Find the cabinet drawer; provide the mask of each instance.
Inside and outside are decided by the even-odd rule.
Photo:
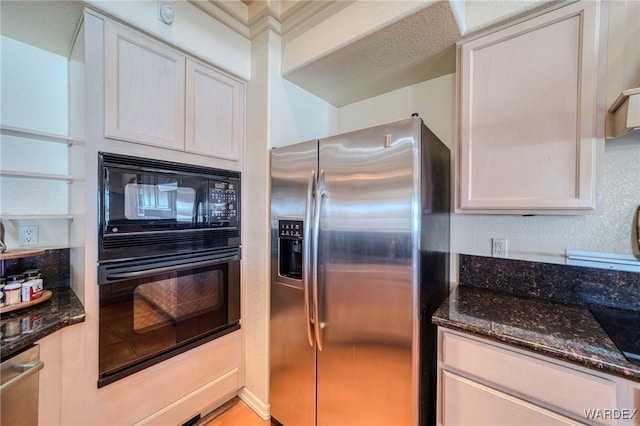
[[[475,377],[484,382],[491,383],[502,389],[543,404],[555,407],[584,419],[586,409],[616,408],[616,386],[615,382],[528,356],[459,336],[444,332],[442,336],[442,360],[446,368]],[[604,419],[605,424],[610,424],[611,420]]]
[[[443,371],[443,386],[444,400],[449,402],[443,407],[443,425],[474,426],[508,426],[517,425],[521,426],[534,425],[580,425],[581,423],[548,410],[447,371]],[[460,399],[464,399],[464,404],[456,404]]]

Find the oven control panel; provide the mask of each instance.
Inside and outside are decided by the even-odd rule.
[[[233,183],[218,181],[210,182],[209,191],[209,205],[210,221],[211,223],[230,222],[237,223],[238,217],[238,191]]]

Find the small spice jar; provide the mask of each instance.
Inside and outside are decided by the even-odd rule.
[[[24,271],[23,274],[24,281],[28,281],[38,279],[42,278],[41,277],[41,273],[39,269],[30,269]]]
[[[21,302],[21,294],[22,282],[14,283],[6,284],[4,288],[5,298],[5,305],[13,305]]]
[[[43,288],[43,283],[42,279],[34,279],[23,282],[21,286],[21,298],[22,302],[29,302],[38,298],[42,296]]]

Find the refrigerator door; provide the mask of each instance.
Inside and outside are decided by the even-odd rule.
[[[309,190],[316,178],[317,154],[317,140],[271,150],[271,294],[270,349],[270,406],[272,418],[285,425],[315,425],[315,350],[309,305],[308,274],[311,270],[308,265],[310,212],[312,208]],[[293,224],[302,224],[301,228],[294,231],[288,227]],[[282,229],[284,238],[280,238]]]
[[[417,236],[419,232],[419,191],[420,119],[415,118],[320,140],[319,157],[319,192],[322,196],[319,221],[318,262],[318,320],[321,325],[318,335],[317,372],[317,425],[414,425],[418,423],[417,287]]]

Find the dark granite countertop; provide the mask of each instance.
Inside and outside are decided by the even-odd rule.
[[[546,299],[518,296],[510,293],[477,287],[460,285],[438,309],[432,317],[432,322],[439,326],[461,331],[586,367],[635,381],[640,381],[640,365],[629,362],[612,341],[586,306],[572,305]]]
[[[69,286],[50,288],[52,296],[49,300],[33,306],[1,314],[0,321],[2,332],[0,351],[2,360],[7,358],[45,337],[69,325],[84,322],[85,316],[84,306]]]

